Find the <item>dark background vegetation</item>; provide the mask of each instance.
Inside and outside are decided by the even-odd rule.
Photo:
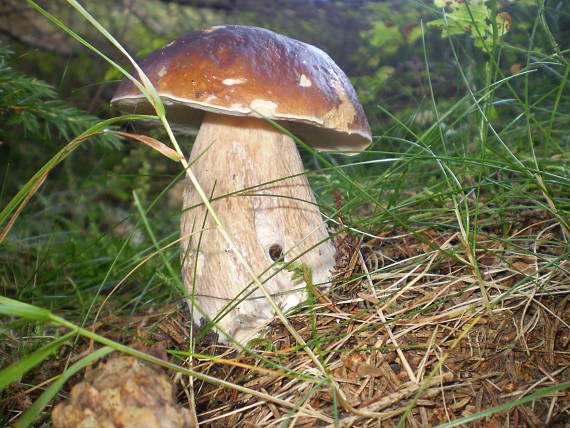
[[[345,1],[311,0],[213,0],[209,1],[175,0],[87,0],[82,3],[135,57],[140,58],[173,39],[206,26],[225,23],[262,26],[315,45],[329,53],[353,81],[365,108],[375,135],[380,136],[388,130],[391,120],[384,109],[413,125],[423,125],[434,121],[426,63],[431,70],[429,79],[441,105],[452,105],[465,94],[467,84],[475,91],[486,84],[480,66],[488,54],[473,46],[467,34],[455,40],[458,59],[453,57],[449,40],[441,37],[441,31],[425,24],[441,17],[441,10],[430,1],[349,0]],[[4,67],[12,67],[14,73],[39,79],[52,87],[51,94],[34,92],[41,99],[56,97],[92,116],[103,118],[115,115],[108,103],[120,76],[118,72],[35,11],[23,0],[3,0],[0,4],[0,35],[2,39]],[[1,199],[5,203],[25,176],[23,168],[34,172],[49,153],[62,146],[62,138],[69,139],[74,132],[58,133],[48,117],[37,119],[33,110],[27,111],[25,95],[15,94],[23,108],[11,108],[5,98],[0,111],[1,172],[5,179]],[[538,9],[534,0],[498,1],[499,10],[509,13],[512,18],[512,27],[504,39],[505,47],[501,53],[500,68],[505,77],[527,66],[527,55],[520,47],[527,44]],[[77,31],[112,58],[124,64],[124,59],[75,11],[64,2],[39,1],[53,14]],[[545,17],[561,52],[570,47],[570,4],[568,0],[545,1]],[[95,146],[84,150],[71,168],[84,174],[103,162],[105,171],[117,166],[118,157],[124,159],[135,148],[123,146],[119,152],[110,152]],[[538,30],[533,41],[537,61],[551,48],[546,34]],[[548,87],[550,77],[556,78],[558,71],[540,63],[532,67]],[[81,130],[81,124],[72,120],[64,124],[53,118],[52,123],[61,131]],[[456,61],[460,61],[468,82],[460,80]],[[501,114],[517,113],[506,109]],[[154,156],[145,152],[141,157]]]

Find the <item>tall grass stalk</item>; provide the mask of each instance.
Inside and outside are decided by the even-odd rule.
[[[114,66],[125,76],[133,81],[153,106],[175,150],[180,156],[179,161],[187,175],[219,229],[218,229],[232,250],[237,256],[239,261],[246,269],[259,289],[270,304],[278,317],[294,337],[302,346],[314,363],[323,370],[318,359],[306,345],[302,338],[290,324],[281,310],[277,305],[269,292],[230,237],[194,174],[189,166],[166,117],[164,107],[156,90],[136,62],[120,44],[80,3],[75,0],[66,0],[72,6],[120,51],[124,54],[133,66],[142,82],[142,85],[125,70],[73,31],[62,22],[42,8],[32,0],[26,0],[37,10],[73,37],[95,52]]]

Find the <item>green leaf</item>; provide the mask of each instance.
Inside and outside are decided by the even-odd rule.
[[[493,35],[493,29],[491,11],[483,0],[473,0],[469,1],[459,0],[434,0],[434,5],[446,10],[444,19],[439,19],[428,22],[428,26],[435,27],[442,30],[442,37],[467,34],[471,36],[476,47],[485,50],[487,41],[492,39]],[[498,31],[498,36],[501,37],[510,29],[511,21],[510,14],[503,12],[495,15]]]

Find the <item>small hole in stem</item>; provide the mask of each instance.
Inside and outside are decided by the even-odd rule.
[[[283,258],[283,251],[282,247],[278,244],[273,244],[269,249],[268,251],[269,255],[273,261],[277,261]]]

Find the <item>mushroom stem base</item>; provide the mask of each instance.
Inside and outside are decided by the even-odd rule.
[[[237,248],[253,268],[280,308],[287,310],[305,299],[305,285],[300,279],[292,280],[292,273],[274,262],[278,260],[308,264],[312,268],[314,285],[330,283],[335,251],[305,175],[301,159],[293,140],[262,119],[216,115],[208,112],[197,137],[190,157],[190,167],[212,201],[212,205]],[[183,278],[190,295],[209,319],[216,319],[217,330],[226,332],[242,343],[254,336],[274,315],[271,305],[262,295],[245,268],[223,238],[189,180],[185,186],[181,221]],[[197,309],[193,308],[194,320],[199,323],[203,317]],[[227,341],[222,334],[220,340]]]

